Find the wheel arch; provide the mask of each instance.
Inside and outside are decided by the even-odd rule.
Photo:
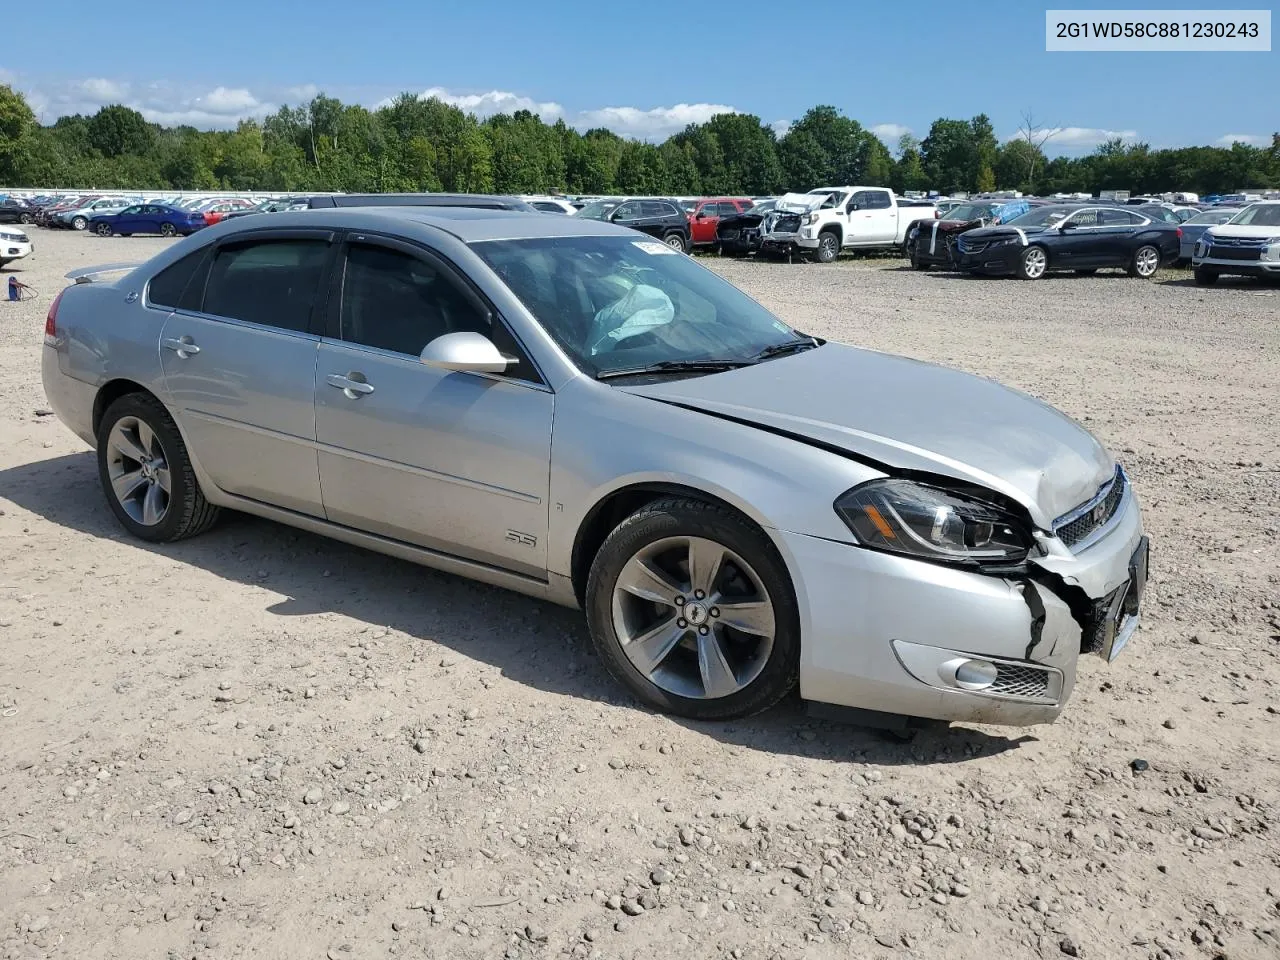
[[[99,389],[94,400],[91,425],[93,435],[97,435],[103,417],[107,409],[120,398],[135,393],[147,395],[168,408],[161,399],[151,390],[136,381],[126,378],[118,378],[105,382]]]
[[[839,243],[843,246],[843,228],[841,224],[835,221],[832,221],[822,226],[819,230],[819,235],[830,232],[835,234]]]
[[[575,534],[570,561],[570,573],[573,591],[579,605],[585,607],[585,595],[589,572],[597,554],[610,533],[627,517],[649,503],[669,497],[681,497],[716,505],[733,512],[758,529],[772,542],[767,526],[741,506],[705,489],[685,483],[669,481],[637,481],[611,490],[595,503],[584,515]]]

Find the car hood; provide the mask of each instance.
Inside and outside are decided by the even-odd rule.
[[[816,209],[829,200],[829,194],[814,195],[794,193],[789,193],[778,199],[774,209],[778,212],[801,213]]]
[[[793,435],[897,471],[931,473],[996,490],[1022,504],[1042,529],[1089,498],[1115,473],[1114,459],[1088,431],[1064,414],[1030,396],[981,377],[907,358],[830,342],[820,348],[713,375],[623,387],[628,392]]]
[[[1211,227],[1207,231],[1211,237],[1218,238],[1227,237],[1245,239],[1267,239],[1273,237],[1280,238],[1280,226],[1272,225],[1240,225],[1224,224]]]
[[[1018,236],[1024,239],[1048,233],[1060,233],[1055,226],[1031,226],[1019,227],[1008,225],[997,225],[968,231],[968,235],[972,240],[989,239],[1005,236]]]

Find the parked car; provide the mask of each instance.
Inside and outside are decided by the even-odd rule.
[[[578,208],[567,200],[555,197],[531,197],[527,196],[521,198],[536,210],[541,212],[566,215],[572,215],[576,213]]]
[[[1280,200],[1256,202],[1243,209],[1225,224],[1209,227],[1201,236],[1193,253],[1194,282],[1203,286],[1214,285],[1222,274],[1280,279]]]
[[[686,215],[675,200],[659,198],[642,197],[602,200],[587,205],[574,216],[578,218],[607,221],[645,233],[680,252],[688,252],[692,246],[690,225]]]
[[[686,208],[691,235],[691,242],[694,247],[703,246],[716,246],[718,242],[717,230],[721,217],[739,215],[752,207],[752,201],[746,198],[717,197],[695,199]]]
[[[982,723],[1027,724],[1053,721],[1069,698],[1082,652],[1115,658],[1137,629],[1149,555],[1137,500],[1122,467],[1085,428],[1042,402],[978,376],[804,335],[688,256],[593,218],[366,208],[286,213],[226,222],[181,241],[112,282],[93,279],[107,268],[79,270],[48,311],[42,361],[44,390],[57,416],[94,448],[109,508],[130,535],[165,543],[206,531],[228,507],[583,610],[603,664],[645,704],[682,716],[713,720],[755,713],[781,700],[798,680],[804,699],[866,710]]]
[[[96,216],[117,213],[135,201],[125,198],[115,197],[102,197],[58,212],[46,219],[46,227],[82,231],[87,229],[91,220]]]
[[[52,219],[62,212],[72,209],[98,199],[98,194],[88,196],[71,196],[55,200],[39,210],[36,219],[36,225],[43,227],[49,227]]]
[[[967,231],[1006,222],[1028,212],[1032,208],[1026,200],[995,200],[968,202],[952,207],[939,219],[917,222],[909,231],[907,241],[907,257],[916,270],[925,270],[936,266],[951,267],[955,266],[955,244],[959,236]]]
[[[0,228],[0,267],[28,256],[32,253],[34,248],[29,236],[22,230],[11,228]]]
[[[1183,218],[1179,217],[1173,207],[1162,204],[1146,204],[1130,208],[1153,220],[1177,225],[1183,222]]]
[[[788,194],[780,199],[776,210],[791,215],[777,218],[762,236],[761,250],[790,253],[794,250],[811,255],[820,263],[830,263],[836,259],[841,249],[867,249],[904,248],[910,226],[921,220],[936,219],[936,205],[901,207],[895,195],[887,187],[820,187],[804,195]]]
[[[0,223],[28,225],[34,223],[37,209],[25,201],[9,199],[0,204]]]
[[[778,200],[773,198],[767,198],[759,201],[746,210],[738,214],[729,216],[720,215],[717,227],[717,242],[722,253],[734,256],[742,256],[757,252],[761,243],[762,222],[768,214],[775,210]]]
[[[203,214],[206,225],[216,224],[229,214],[239,212],[243,213],[256,211],[257,205],[252,201],[242,198],[232,198],[205,204],[197,209]]]
[[[1196,245],[1202,235],[1209,227],[1225,223],[1239,213],[1241,208],[1225,207],[1215,207],[1210,210],[1202,212],[1181,224],[1178,231],[1180,242],[1179,263],[1189,263],[1192,259]]]
[[[128,236],[139,233],[156,233],[164,236],[187,235],[205,227],[207,223],[203,213],[160,204],[134,204],[120,211],[96,216],[91,219],[90,228],[96,234],[104,237],[113,235]]]
[[[1146,278],[1154,276],[1161,266],[1176,261],[1179,245],[1176,225],[1152,220],[1130,206],[1054,205],[1036,208],[1004,225],[966,232],[957,240],[958,268],[975,273],[1016,276],[1022,279],[1040,279],[1050,272],[1070,270],[1086,275],[1104,267],[1124,267],[1131,276]]]

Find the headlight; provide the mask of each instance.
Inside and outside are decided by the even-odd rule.
[[[821,216],[816,212],[812,212],[805,215],[802,222],[807,225],[811,225],[817,223]]]
[[[1262,252],[1260,259],[1268,261],[1275,261],[1280,260],[1280,241],[1276,241],[1269,244]]]
[[[966,497],[938,488],[898,479],[886,479],[866,483],[843,494],[835,503],[836,510],[863,546],[917,557],[967,564],[990,562],[1015,562],[1024,558],[1033,544],[1030,534],[1015,516],[994,504]]]
[[[912,226],[909,231],[908,235],[908,239],[915,240],[918,236],[919,231],[917,226]]]
[[[1007,236],[1003,237],[997,237],[989,243],[989,246],[1000,246],[1019,242],[1020,238],[1016,236]]]

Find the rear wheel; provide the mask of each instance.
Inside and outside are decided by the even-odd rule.
[[[103,222],[96,225],[95,228],[95,233],[102,237],[108,237],[112,235],[113,231],[112,226],[108,223]]]
[[[773,544],[756,526],[728,508],[682,497],[655,501],[628,517],[609,535],[592,564],[587,587],[587,616],[593,641],[610,673],[650,706],[685,717],[710,720],[746,716],[771,707],[793,688],[797,675],[800,645],[798,610],[789,575]]]
[[[160,235],[166,237],[171,237],[175,235],[176,229],[172,223],[165,222],[160,225]]]
[[[103,415],[97,434],[97,451],[100,480],[112,511],[127,531],[145,541],[168,542],[190,537],[209,528],[217,518],[219,509],[208,502],[200,489],[183,439],[168,412],[158,400],[146,394],[134,393],[114,401]]]
[[[1219,278],[1218,272],[1204,267],[1199,267],[1194,269],[1194,280],[1196,285],[1201,286],[1211,286],[1216,284]]]
[[[1154,245],[1143,245],[1136,250],[1128,266],[1128,276],[1146,279],[1150,279],[1159,271],[1161,259],[1160,252]]]
[[[21,223],[25,225],[31,225],[34,221],[33,216],[29,213],[22,213],[19,218]]]
[[[687,245],[682,235],[676,231],[668,234],[663,238],[663,242],[669,247],[682,253],[687,253]]]
[[[820,263],[832,263],[837,259],[840,246],[839,236],[833,231],[829,230],[821,233],[818,239],[818,245],[815,256],[816,260]]]
[[[1041,279],[1047,273],[1048,261],[1047,253],[1043,247],[1037,246],[1029,246],[1023,250],[1019,258],[1016,273],[1020,279],[1029,280]]]

